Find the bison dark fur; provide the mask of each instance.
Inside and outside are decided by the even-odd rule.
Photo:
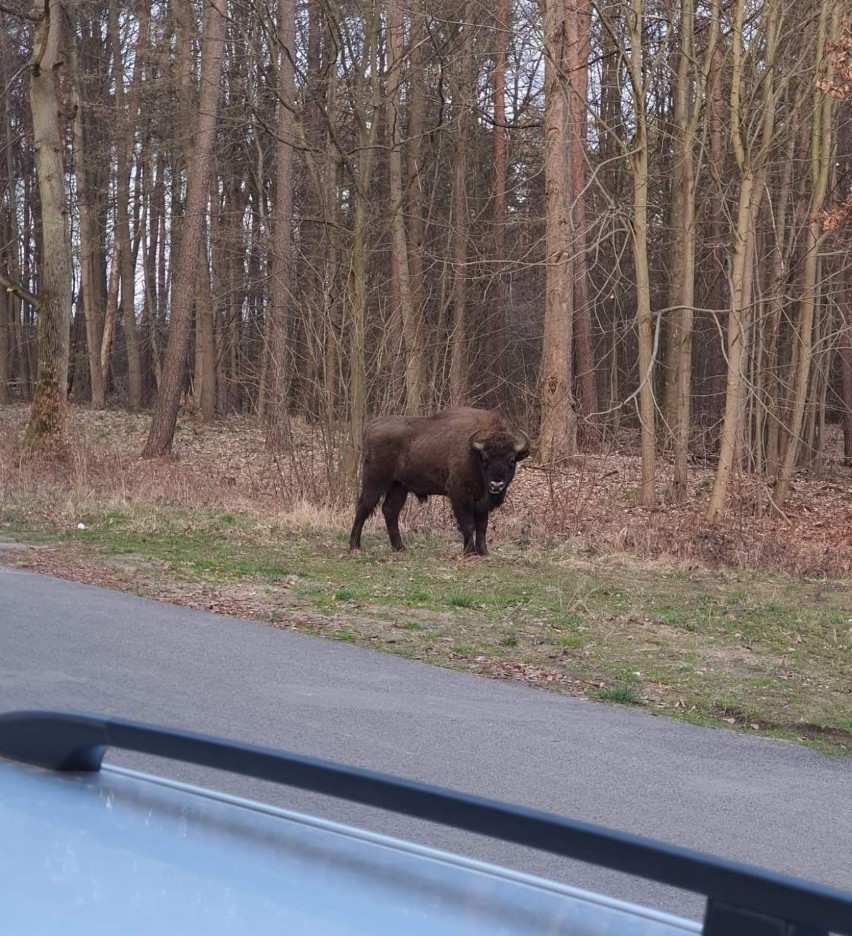
[[[404,549],[399,529],[399,515],[410,492],[423,501],[430,495],[448,496],[464,542],[464,554],[487,555],[486,536],[489,512],[502,504],[515,472],[516,463],[529,455],[529,441],[524,434],[513,432],[496,413],[472,408],[447,409],[431,417],[390,416],[374,420],[367,427],[363,440],[362,485],[350,538],[350,549],[360,549],[362,526],[384,496],[382,508],[392,548]]]

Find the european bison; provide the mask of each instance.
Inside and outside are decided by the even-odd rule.
[[[489,512],[502,504],[515,472],[516,463],[529,455],[530,442],[524,434],[511,431],[497,413],[471,408],[447,409],[429,418],[398,416],[379,418],[367,425],[363,442],[362,485],[350,538],[350,549],[360,549],[363,525],[384,495],[382,508],[391,544],[396,551],[404,548],[399,529],[399,516],[410,491],[424,502],[430,494],[448,496],[464,542],[464,554],[487,555],[486,536]]]

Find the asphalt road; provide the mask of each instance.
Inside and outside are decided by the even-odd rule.
[[[59,707],[152,721],[327,758],[547,810],[852,889],[852,761],[826,757],[796,745],[678,723],[670,719],[435,668],[336,642],[0,567],[0,710]],[[199,769],[116,754],[113,760],[177,777],[456,851],[689,916],[700,917],[701,904],[695,897],[599,869],[382,813],[234,777],[201,775]]]

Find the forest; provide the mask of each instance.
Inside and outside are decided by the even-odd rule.
[[[577,452],[604,452],[626,437],[640,458],[639,504],[660,502],[660,463],[672,465],[670,500],[690,499],[689,467],[712,464],[712,484],[701,510],[708,523],[724,517],[734,475],[761,478],[759,511],[783,511],[795,472],[821,463],[832,436],[852,463],[852,284],[848,232],[852,162],[852,40],[845,1],[805,0],[405,0],[39,0],[33,5],[6,0],[0,4],[0,402],[29,405],[28,445],[62,436],[71,406],[152,412],[144,455],[169,454],[180,411],[211,425],[236,413],[257,420],[271,452],[292,448],[295,424],[316,432],[341,478],[354,479],[365,422],[380,412],[429,413],[458,403],[500,408],[535,437],[538,465],[566,464]]]

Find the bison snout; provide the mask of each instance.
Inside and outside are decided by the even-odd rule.
[[[506,486],[505,482],[497,480],[489,482],[489,487],[490,493],[496,494],[501,492]]]

